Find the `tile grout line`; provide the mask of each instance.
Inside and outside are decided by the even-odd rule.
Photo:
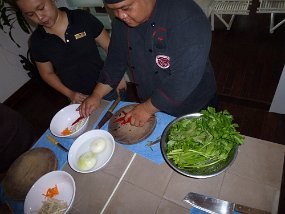
[[[136,153],[134,153],[129,163],[125,169],[117,184],[116,185],[107,201],[104,206],[100,213],[101,214],[103,214],[105,210],[110,202],[112,198],[119,186],[125,175],[132,163],[136,156]]]

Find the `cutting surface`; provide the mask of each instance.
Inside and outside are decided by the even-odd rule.
[[[12,164],[7,173],[3,181],[4,190],[7,196],[14,200],[24,200],[29,190],[36,181],[43,175],[49,172],[57,169],[57,160],[54,154],[50,149],[44,148],[36,148],[28,151],[24,153]]]
[[[156,117],[151,117],[149,122],[145,123],[144,127],[140,127],[132,126],[128,121],[124,121],[125,116],[130,110],[134,108],[136,104],[132,104],[121,108],[114,114],[110,120],[108,128],[109,131],[113,136],[116,142],[123,144],[127,144],[129,145],[138,143],[143,140],[147,138],[153,131],[156,125]]]

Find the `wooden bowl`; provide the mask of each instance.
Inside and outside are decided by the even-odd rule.
[[[15,160],[8,170],[6,175],[3,180],[3,185],[5,194],[9,197],[14,200],[24,200],[29,190],[32,186],[40,177],[49,172],[57,169],[57,160],[54,153],[50,149],[46,148],[34,148],[24,153],[18,158]]]

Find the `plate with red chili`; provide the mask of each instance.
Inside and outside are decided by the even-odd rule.
[[[136,104],[132,104],[123,107],[116,112],[111,118],[109,123],[108,130],[112,135],[114,137],[115,141],[119,143],[124,144],[130,145],[138,143],[147,138],[153,131],[156,125],[156,118],[155,116],[150,118],[150,119],[145,125],[141,127],[137,127],[130,124],[130,120],[126,121],[125,120],[124,118],[126,114],[136,106]]]

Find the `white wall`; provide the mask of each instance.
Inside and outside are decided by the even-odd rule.
[[[15,25],[15,29],[12,30],[12,34],[15,40],[21,47],[19,48],[12,42],[8,34],[0,30],[0,89],[0,102],[3,102],[29,80],[27,73],[23,68],[20,59],[19,54],[26,56],[26,53],[28,49],[27,41],[29,36],[29,34],[24,33],[16,23]]]
[[[19,25],[16,23],[12,32],[12,34],[15,40],[21,47],[19,48],[12,42],[8,34],[0,30],[0,102],[3,102],[14,93],[30,79],[27,74],[27,72],[23,67],[20,61],[19,53],[25,57],[28,49],[28,39],[30,35],[23,32]],[[65,0],[57,0],[57,6],[67,6]],[[8,29],[5,30],[8,31]]]

